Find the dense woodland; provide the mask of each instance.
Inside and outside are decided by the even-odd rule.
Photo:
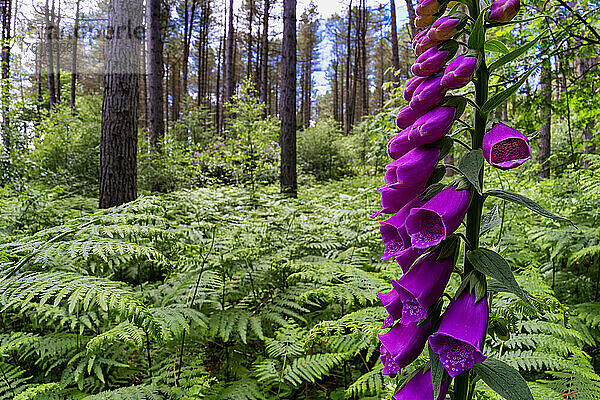
[[[395,114],[407,104],[401,95],[415,57],[410,42],[418,32],[412,0],[389,1],[345,0],[334,15],[322,17],[318,1],[297,5],[295,0],[35,0],[0,0],[1,24],[0,285],[0,399],[390,399],[411,369],[395,377],[382,376],[377,336],[386,313],[376,293],[388,289],[401,272],[393,260],[383,260],[378,221],[368,217],[381,208],[376,187],[382,184],[388,142],[398,131]],[[517,24],[494,28],[485,45],[495,60],[530,41],[524,60],[507,63],[491,76],[492,90],[501,91],[536,66],[522,88],[494,111],[493,119],[511,124],[529,136],[535,157],[520,169],[499,175],[489,166],[487,185],[523,193],[575,225],[544,219],[529,210],[499,199],[484,210],[489,226],[480,239],[510,260],[520,285],[544,303],[537,314],[512,293],[494,294],[486,351],[514,367],[526,378],[535,399],[600,400],[600,135],[600,8],[594,1],[524,0]],[[501,399],[480,381],[474,399]],[[449,165],[466,150],[457,144],[444,161]],[[417,359],[423,366],[428,360],[427,350]],[[453,277],[448,294],[461,284]],[[460,93],[472,94],[472,85]]]

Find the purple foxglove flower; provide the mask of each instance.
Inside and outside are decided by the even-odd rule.
[[[440,41],[444,41],[452,38],[464,24],[464,22],[462,18],[446,16],[435,21],[428,32],[428,37],[433,40]]]
[[[402,304],[396,291],[393,288],[391,291],[386,293],[382,293],[378,292],[377,294],[384,306],[389,315],[386,318],[382,326],[382,329],[386,329],[393,325],[393,323],[401,318],[402,314]]]
[[[391,358],[394,360],[398,368],[403,368],[413,362],[419,356],[423,349],[429,332],[431,328],[430,322],[419,325],[415,324],[404,325],[400,324],[395,324],[387,333],[378,335],[379,339]]]
[[[402,311],[400,321],[401,324],[417,323],[427,317],[427,310],[441,297],[450,278],[453,268],[453,261],[450,257],[442,260],[437,260],[438,254],[434,252],[421,260],[398,280],[393,282],[393,287],[397,294],[397,298],[402,305]]]
[[[397,263],[401,268],[404,274],[408,271],[416,260],[426,251],[422,249],[418,249],[414,247],[409,247],[402,251],[396,258]]]
[[[440,106],[442,107],[437,107],[423,115],[413,123],[408,134],[408,138],[409,142],[416,146],[420,146],[426,144],[433,143],[439,140],[448,133],[454,121],[456,113],[456,108],[452,107]]]
[[[408,105],[401,109],[398,114],[396,120],[396,124],[399,128],[403,129],[407,128],[413,124],[416,120],[424,114],[426,110],[414,110]]]
[[[439,4],[438,0],[421,0],[418,4],[415,11],[418,16],[422,17],[431,16],[439,11],[440,4]]]
[[[486,160],[493,166],[505,170],[519,166],[532,157],[532,152],[526,136],[519,131],[502,123],[497,123],[490,131],[485,134],[483,141],[483,150]]]
[[[411,150],[398,159],[386,166],[386,172],[384,177],[386,185],[401,184],[409,186],[425,184],[433,172],[436,166],[440,153],[440,148],[430,148],[418,147]]]
[[[447,89],[441,85],[442,76],[430,78],[423,82],[415,91],[409,105],[414,110],[429,110],[440,104],[444,97],[447,91]]]
[[[477,57],[465,55],[460,55],[450,62],[445,71],[441,83],[445,87],[449,89],[456,89],[464,87],[472,80],[477,68]]]
[[[410,101],[412,98],[415,91],[427,78],[423,77],[413,77],[407,84],[405,88],[403,96],[406,101]]]
[[[388,154],[390,158],[397,159],[416,147],[416,146],[409,142],[408,135],[411,128],[406,128],[398,134],[389,142],[388,147]]]
[[[417,58],[421,55],[427,50],[439,44],[441,42],[430,39],[426,34],[423,36],[419,38],[421,39],[414,41],[413,42],[413,49]],[[428,31],[424,31],[421,33],[425,33]]]
[[[457,229],[463,220],[468,208],[470,201],[470,194],[468,190],[456,190],[456,188],[451,186],[443,190],[421,207],[412,209],[406,220],[405,225],[413,246],[422,249],[430,247],[438,244],[444,240]]]
[[[508,22],[512,20],[518,13],[520,9],[520,0],[497,0],[492,3],[489,16],[489,20],[497,22]]]
[[[422,369],[403,387],[391,398],[394,400],[434,400],[434,393],[432,384],[431,369],[426,372]],[[437,400],[442,400],[446,398],[449,382],[447,379],[446,381],[442,382],[439,395]]]
[[[419,194],[423,190],[424,186],[409,186],[402,184],[394,184],[377,188],[381,194],[382,200],[382,210],[372,215],[371,217],[375,217],[382,213],[387,214],[392,214],[397,212],[405,205]]]
[[[411,246],[411,239],[406,230],[405,225],[406,220],[412,208],[420,207],[425,203],[419,198],[414,198],[406,204],[392,217],[385,221],[380,222],[380,231],[385,248],[382,259],[387,259],[391,257],[400,255],[405,249]]]
[[[395,375],[400,373],[401,368],[398,366],[385,347],[386,346],[380,345],[380,358],[384,367],[382,374],[387,375]]]
[[[488,308],[487,299],[483,298],[477,304],[475,295],[466,290],[457,299],[449,304],[442,318],[438,331],[429,337],[429,342],[433,351],[438,354],[442,364],[450,376],[454,377],[478,364],[482,363],[486,358],[481,351],[486,332],[488,317]]]
[[[416,59],[415,64],[411,68],[412,73],[417,76],[426,77],[437,73],[442,70],[448,58],[450,58],[450,51],[441,49],[440,46],[435,46],[430,48],[423,53]]]
[[[415,21],[415,26],[418,28],[425,28],[431,26],[434,22],[436,18],[432,15],[428,15],[430,16],[416,16]]]

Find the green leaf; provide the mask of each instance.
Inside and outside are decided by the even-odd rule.
[[[527,295],[516,281],[509,264],[502,256],[492,250],[480,248],[475,250],[469,250],[467,253],[467,258],[476,270],[495,279],[499,282],[511,292],[518,296],[522,301],[534,310],[536,310],[531,303]]]
[[[489,231],[499,224],[501,221],[499,213],[499,208],[497,203],[490,212],[482,215],[480,231],[481,235]]]
[[[534,400],[533,396],[524,378],[520,375],[518,371],[509,365],[499,360],[488,357],[482,364],[475,365],[473,369],[482,380],[492,389],[507,400]]]
[[[468,44],[469,49],[477,50],[481,50],[484,46],[485,40],[484,17],[485,13],[480,13],[473,27],[473,29],[469,37]]]
[[[544,36],[548,31],[544,31],[536,38],[530,42],[523,45],[509,53],[504,55],[494,62],[488,67],[488,71],[491,73],[495,70],[519,57],[525,53],[537,43],[543,35]]]
[[[551,213],[542,207],[534,201],[520,194],[508,191],[500,190],[489,190],[484,194],[487,195],[497,197],[526,207],[531,210],[544,217],[559,221],[563,221],[571,223],[574,226],[573,222],[566,218]]]
[[[431,346],[428,346],[429,355],[430,361],[431,372],[432,382],[434,393],[434,399],[438,399],[441,388],[441,385],[444,379],[445,372],[444,368],[439,359],[438,355],[432,350]]]
[[[491,39],[485,42],[485,50],[498,53],[504,54],[508,54],[510,51],[506,45],[502,42],[496,39]]]
[[[481,108],[481,112],[486,115],[488,114],[497,107],[504,102],[514,94],[525,82],[529,77],[537,68],[537,66],[530,69],[517,83],[495,95],[487,101],[485,103]]]
[[[471,151],[464,156],[460,161],[458,167],[460,171],[465,177],[475,188],[477,192],[481,194],[481,187],[479,178],[480,172],[483,166],[484,162],[484,158],[483,153],[481,149],[477,149]]]

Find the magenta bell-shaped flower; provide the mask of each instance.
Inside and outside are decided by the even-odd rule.
[[[426,340],[432,324],[430,322],[419,325],[415,324],[404,325],[396,323],[387,333],[378,335],[378,337],[385,349],[393,360],[398,368],[403,368],[413,362],[421,353],[425,345]]]
[[[486,358],[481,351],[486,332],[488,319],[488,306],[486,297],[476,303],[475,295],[466,290],[457,299],[449,304],[442,318],[438,331],[429,337],[429,343],[433,351],[439,355],[439,359],[450,376],[454,377],[466,370],[472,369],[473,365],[482,363]]]
[[[385,248],[382,259],[386,259],[400,255],[405,249],[411,246],[411,239],[406,230],[405,225],[406,220],[412,208],[421,207],[425,202],[418,198],[414,198],[406,204],[393,216],[387,220],[380,222],[380,231]]]
[[[399,111],[398,115],[397,113],[396,124],[397,126],[402,129],[408,128],[410,126],[419,118],[424,114],[425,114],[426,110],[415,110],[410,107],[410,105],[407,105]]]
[[[385,375],[395,375],[400,373],[401,369],[396,363],[391,355],[383,345],[380,345],[380,358],[384,367],[382,374]]]
[[[420,185],[426,183],[433,172],[439,158],[440,152],[440,148],[430,148],[418,147],[413,149],[400,158],[394,161],[386,166],[386,172],[384,178],[386,185],[401,184],[408,186]]]
[[[519,166],[532,157],[532,152],[527,137],[519,131],[502,123],[497,123],[490,131],[485,134],[483,141],[483,150],[486,160],[493,166],[505,170]]]
[[[421,56],[425,51],[439,44],[441,42],[430,39],[426,34],[427,31],[422,31],[425,35],[420,37],[418,40],[413,40],[413,49],[417,57]]]
[[[439,395],[437,399],[434,399],[434,393],[432,383],[431,371],[429,368],[426,373],[422,368],[403,388],[391,398],[394,400],[442,400],[446,398],[449,382],[448,380],[442,382]]]
[[[404,250],[396,257],[396,261],[401,268],[404,274],[410,269],[413,264],[425,251],[424,249],[418,249],[414,247],[409,247]]]
[[[408,132],[408,141],[414,145],[419,146],[435,142],[439,140],[447,134],[452,126],[456,113],[456,107],[439,106],[426,113],[415,121]]]
[[[439,244],[457,229],[463,220],[468,208],[471,197],[468,190],[457,190],[455,187],[451,186],[443,190],[426,203],[421,207],[411,209],[410,213],[406,220],[405,225],[413,246],[422,249],[430,247]]]
[[[414,110],[429,110],[440,104],[444,97],[447,91],[447,89],[441,85],[442,77],[432,77],[423,82],[415,91],[409,105]]]
[[[440,46],[434,46],[424,52],[416,59],[415,63],[411,68],[412,73],[417,76],[426,77],[437,73],[442,70],[446,62],[451,56],[450,51],[440,48]]]
[[[492,3],[489,16],[489,20],[496,22],[508,22],[512,20],[518,13],[520,9],[520,0],[497,0]]]
[[[404,90],[403,96],[405,100],[410,102],[416,89],[428,78],[425,77],[413,77],[407,84]]]
[[[453,16],[445,16],[435,21],[429,30],[427,35],[430,39],[438,41],[444,41],[450,39],[465,25],[466,21],[465,19]]]
[[[406,128],[394,137],[388,144],[388,154],[390,158],[394,159],[398,159],[411,150],[417,146],[413,145],[408,139],[410,128]]]
[[[396,291],[393,288],[391,291],[386,293],[382,293],[378,292],[377,294],[389,315],[386,318],[382,326],[382,329],[386,329],[393,325],[394,322],[399,320],[402,316],[402,304]]]
[[[446,68],[440,84],[449,89],[456,89],[464,87],[472,80],[477,68],[477,57],[466,55],[460,55],[450,62]]]
[[[439,11],[440,4],[439,4],[438,0],[422,0],[418,2],[415,12],[417,16],[424,17],[431,16]]]
[[[373,218],[382,213],[387,214],[393,214],[397,212],[405,205],[412,200],[423,190],[424,186],[419,186],[399,184],[393,184],[380,187],[377,188],[381,195],[382,201],[382,210],[370,216]]]
[[[434,252],[421,260],[397,281],[393,281],[393,286],[402,305],[402,311],[400,321],[401,324],[417,323],[427,317],[427,311],[442,295],[450,278],[453,268],[453,260],[449,258],[438,260],[439,253]]]

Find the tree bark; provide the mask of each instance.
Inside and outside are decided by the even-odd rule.
[[[417,28],[415,23],[416,15],[412,0],[406,0],[407,10],[409,18],[409,28],[412,39],[413,38],[419,33],[420,29]]]
[[[56,59],[56,97],[57,103],[61,102],[62,95],[61,72],[61,54],[60,50],[61,40],[60,24],[61,20],[61,4],[60,0],[58,0],[58,16],[56,22],[56,40],[54,44],[55,45]],[[53,2],[53,14],[54,12],[54,0]]]
[[[362,1],[361,37],[360,41],[361,51],[361,92],[362,102],[361,113],[361,117],[369,114],[369,94],[370,94],[368,90],[367,63],[368,56],[367,51],[366,41],[368,21],[368,12],[366,4],[366,0]]]
[[[185,99],[187,99],[188,91],[188,66],[192,35],[193,31],[193,25],[195,17],[196,0],[192,0],[191,11],[189,10],[188,1],[189,0],[185,0],[184,7],[184,35],[182,69],[182,91]]]
[[[253,32],[254,8],[254,0],[249,0],[249,9],[248,26],[249,24],[248,31],[248,56],[247,75],[246,73],[247,78],[251,78],[252,74],[253,49],[254,48],[253,37]]]
[[[352,0],[350,0],[348,11],[348,25],[346,43],[346,48],[347,52],[346,57],[346,95],[345,97],[346,105],[345,135],[349,135],[351,127],[350,98],[350,74],[351,52],[351,37],[352,15]]]
[[[49,2],[46,0],[45,9],[45,20],[46,52],[47,74],[47,81],[49,96],[49,104],[51,110],[56,103],[56,97],[55,84],[53,44],[54,32],[53,19],[50,18]]]
[[[542,64],[542,69],[540,81],[540,86],[542,97],[542,102],[540,110],[540,117],[542,124],[539,140],[539,146],[538,157],[541,168],[539,175],[542,178],[550,178],[550,168],[548,160],[551,154],[551,110],[552,92],[551,67],[549,59],[546,59]]]
[[[11,149],[10,108],[10,49],[11,41],[12,5],[12,0],[1,3],[2,21],[2,47],[0,60],[1,66],[1,85],[2,91],[1,95],[2,109],[2,139],[5,154],[9,154]]]
[[[263,28],[261,43],[260,87],[260,101],[266,105],[268,101],[268,92],[269,88],[268,79],[268,68],[269,46],[268,36],[269,22],[270,0],[264,0]],[[265,108],[265,113],[267,112],[267,108]]]
[[[108,25],[116,28],[106,46],[100,153],[100,177],[99,204],[100,208],[109,208],[134,200],[137,195],[137,140],[139,89],[139,56],[143,33],[141,26],[142,5],[140,0],[110,0],[108,11]]]
[[[281,111],[281,136],[280,140],[281,152],[281,173],[280,177],[281,191],[296,196],[297,190],[296,149],[296,0],[283,0],[283,30],[282,53],[282,88]]]
[[[229,101],[233,95],[234,91],[234,27],[233,20],[234,22],[233,7],[233,0],[230,0],[229,9],[228,23],[227,36],[227,42],[225,56],[225,101]]]
[[[163,44],[161,28],[162,21],[161,14],[161,4],[162,0],[147,0],[148,42],[148,59],[147,63],[148,79],[148,135],[150,148],[151,152],[161,152],[162,142],[164,138],[163,90],[163,79],[164,75],[163,64]]]
[[[393,78],[394,82],[399,82],[399,78],[395,73],[400,70],[399,52],[399,48],[397,30],[396,9],[395,0],[390,0],[391,20],[391,35],[392,57],[392,62],[394,71]],[[408,3],[412,0],[407,0]]]
[[[80,12],[80,0],[76,0],[76,5],[75,22],[73,31],[72,44],[71,76],[70,91],[70,104],[71,114],[75,114],[76,100],[77,69],[78,43],[79,30]]]

